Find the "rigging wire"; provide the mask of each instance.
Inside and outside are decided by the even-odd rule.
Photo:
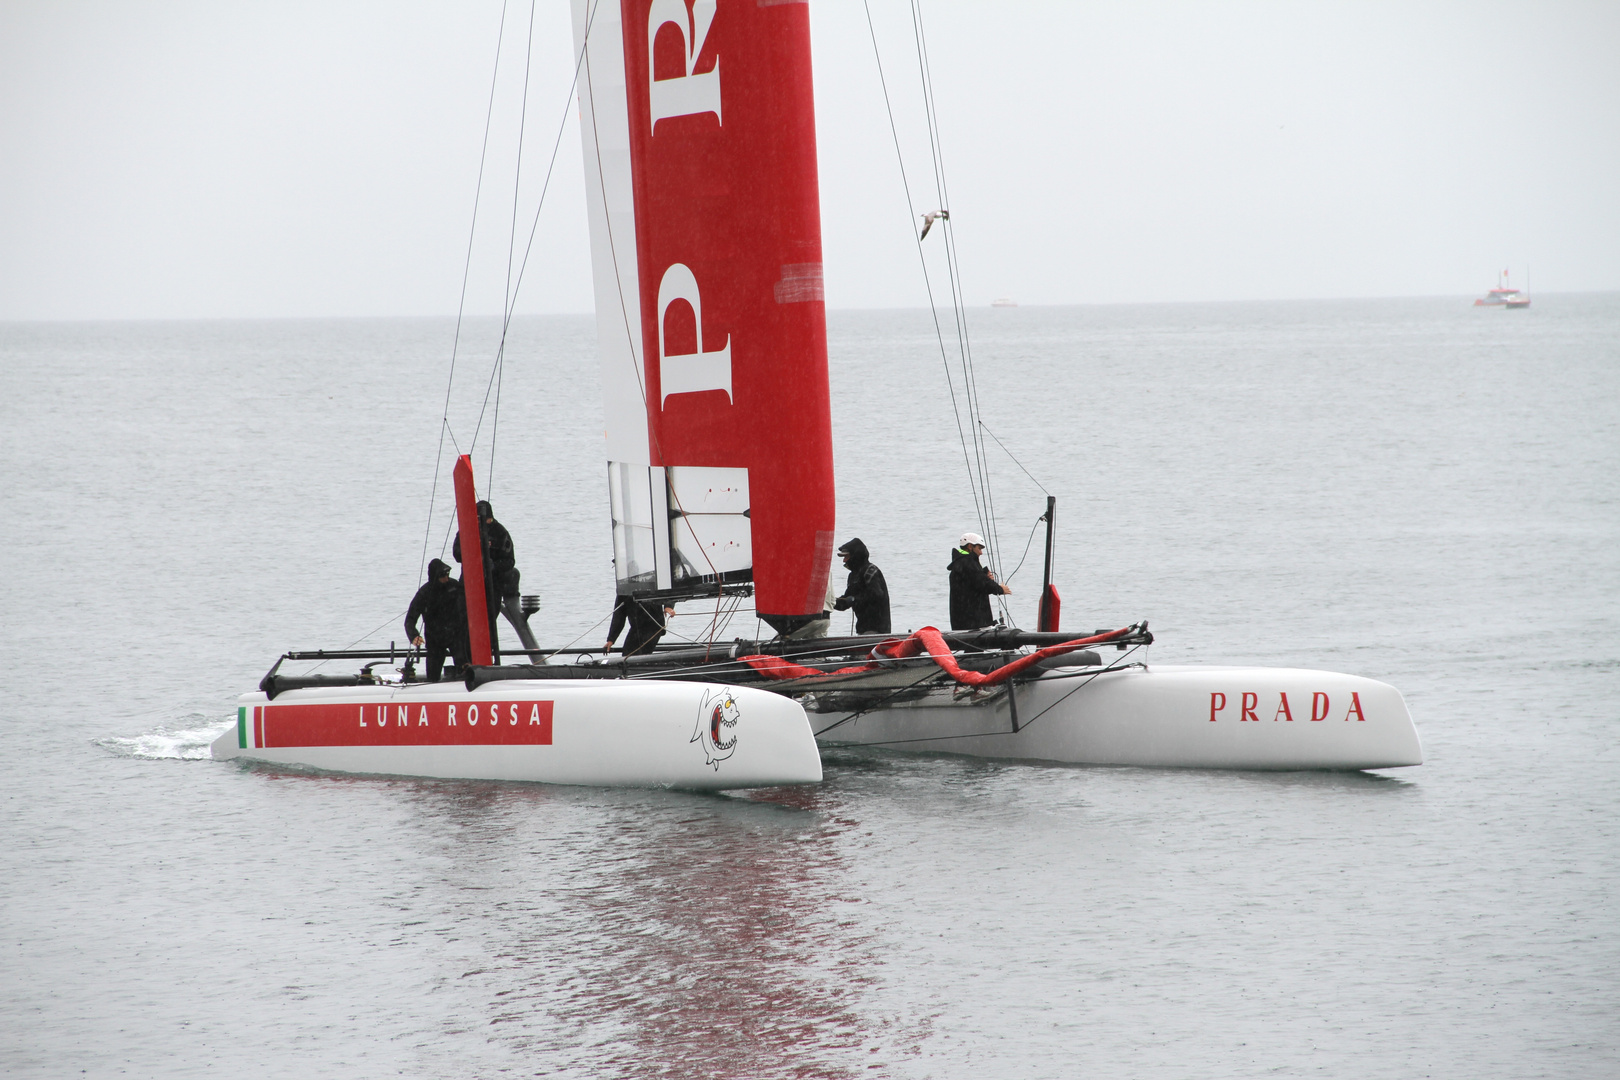
[[[981,419],[978,425],[1038,488],[1050,498],[1050,493],[1044,486]],[[1008,584],[1022,566],[1027,556],[1034,534],[1033,528],[1017,567],[1007,576],[1006,583]],[[1036,529],[1047,517],[1048,511],[1036,519]],[[1055,551],[1057,535],[1054,527],[1051,542]]]
[[[716,598],[715,610],[709,621],[706,631],[708,644],[716,641],[743,606],[743,596],[734,595],[728,598],[722,591]],[[729,607],[724,606],[729,598]]]
[[[589,84],[588,58],[590,35],[601,0],[591,3],[572,78],[521,261],[514,276],[513,272],[522,169],[522,159],[532,58],[535,0],[531,0],[525,61],[524,84],[507,261],[507,277],[500,339],[468,452],[475,449],[493,394],[494,408],[491,418],[490,466],[486,479],[486,492],[492,490],[496,439],[505,351],[517,299],[534,247],[540,215],[544,206],[583,67]],[[425,574],[439,479],[442,470],[444,441],[447,436],[458,454],[462,451],[448,418],[468,286],[491,128],[495,96],[498,85],[508,3],[503,2],[477,181],[452,350],[451,365],[446,387],[439,441],[419,572]],[[645,410],[647,399],[640,359],[630,328],[609,220],[609,247],[613,257],[623,323]],[[741,606],[740,597],[727,609],[720,594],[709,623],[712,633],[727,627]],[[601,166],[599,141],[595,137],[595,112],[592,108],[593,142],[596,146],[599,183],[605,184]],[[457,526],[452,514],[441,549],[441,556]],[[712,574],[718,579],[720,573],[700,548]],[[671,488],[677,509],[681,509],[679,497]],[[652,438],[656,449],[657,435]]]
[[[970,339],[967,329],[959,260],[950,218],[946,215],[942,232],[944,242],[959,356],[961,361],[976,463],[985,506],[985,516],[981,524],[991,541],[991,565],[998,570],[1001,565],[999,540],[985,449],[977,428],[980,412]],[[941,208],[950,207],[936,103],[919,0],[910,0],[913,30],[937,197]]]
[[[430,502],[424,533],[424,541],[418,577],[425,576],[431,532],[431,526],[443,456],[442,451],[446,434],[450,434],[452,443],[459,453],[459,446],[450,430],[448,414],[464,313],[477,220],[496,90],[499,72],[507,5],[503,0],[494,66],[484,129],[474,203],[452,347],[452,353],[446,387]]]
[[[878,699],[813,733],[814,737],[818,738],[827,732],[885,705],[921,685],[932,680],[937,680],[943,675],[937,667],[927,671],[919,678],[911,682],[900,685]]]
[[[950,216],[940,214],[953,321],[968,416],[968,430],[964,430],[947,350],[920,235],[913,230],[946,376],[980,529],[990,538],[990,567],[999,572],[1003,565],[993,495],[989,477],[988,452],[979,429],[981,413],[963,293],[959,255]],[[934,89],[928,57],[920,0],[910,0],[910,12],[926,121],[936,198],[942,211],[950,206]],[[911,219],[916,216],[868,0],[863,0],[887,112]],[[1004,593],[997,598],[1005,620],[1015,625]]]
[[[1123,657],[1094,671],[1077,672],[1072,675],[1045,675],[1042,680],[1079,679],[1079,684],[1032,718],[1020,724],[1016,734],[1024,732],[1037,720],[1070,696],[1084,688],[1101,675],[1116,672],[1132,666],[1147,667],[1144,661],[1127,663],[1128,658],[1145,646],[1135,645]],[[893,746],[924,742],[945,742],[960,739],[1007,735],[1005,730],[951,734],[933,734],[913,738],[885,740],[868,744],[874,746]],[[885,704],[899,693],[921,684],[922,679],[918,682],[901,687],[892,694],[814,733],[818,737],[838,726]],[[1009,683],[1006,693],[1010,696],[1015,691],[1015,684]]]
[[[979,489],[967,443],[968,439],[963,425],[931,281],[921,240],[911,224],[917,217],[902,153],[885,74],[868,0],[863,1],[877,68],[908,208],[908,226],[915,241],[930,307],[964,458],[970,481],[976,515],[981,528],[985,528],[985,517],[980,497]]]
[[[500,393],[504,368],[504,356],[514,299],[512,284],[512,268],[518,220],[518,208],[521,185],[529,84],[531,71],[535,0],[531,0],[525,58],[523,89],[520,101],[520,121],[517,142],[517,156],[514,170],[512,207],[505,281],[503,289],[503,319],[500,337],[472,442],[475,448],[492,392],[495,405],[492,419],[489,465],[485,481],[486,495],[492,492]],[[573,95],[570,86],[569,99]]]
[[[611,619],[611,613],[582,632],[573,639],[558,649],[546,655],[543,663],[549,664],[551,660],[562,653],[570,651],[576,643]]]
[[[504,356],[513,309],[515,305],[515,292],[512,286],[512,268],[517,230],[530,77],[531,72],[534,19],[536,0],[531,0],[526,48],[523,90],[521,101],[519,133],[517,143],[517,157],[514,174],[512,208],[507,260],[502,331],[495,362],[495,403],[491,426],[490,461],[485,484],[487,494],[492,494],[500,400],[504,371]],[[568,96],[572,99],[572,85]]]
[[[684,642],[695,645],[715,645],[715,640],[698,637],[691,637],[676,630],[671,626],[664,635],[667,640]],[[719,632],[723,633],[737,614],[753,611],[753,606],[746,602],[748,597],[739,595],[735,607],[722,624]],[[679,613],[674,618],[701,618],[706,620],[711,617],[705,612],[690,612],[685,614]],[[761,633],[756,626],[755,638],[760,639]]]
[[[408,612],[409,608],[401,610],[398,614],[391,617],[345,647],[342,651],[352,650],[357,645],[366,640],[391,623],[402,620]],[[328,662],[331,658],[329,657],[318,662],[302,673],[308,675],[312,673]]]
[[[1084,680],[1034,716],[1020,725],[1020,732],[1026,730],[1047,713],[1090,684],[1094,679],[1102,674],[1126,666],[1125,662],[1136,652],[1145,648],[1143,644],[1133,645],[1127,652],[1102,670],[1077,676]]]
[[[472,441],[469,445],[468,452],[475,448],[485,414],[489,406],[492,391],[496,397],[496,414],[498,418],[499,385],[497,379],[504,369],[504,351],[509,329],[515,310],[515,300],[522,283],[533,250],[540,217],[554,172],[556,161],[560,151],[560,144],[565,133],[571,106],[577,86],[580,69],[584,56],[583,47],[574,67],[572,79],[557,130],[546,173],[525,246],[523,259],[519,266],[515,282],[509,285],[509,298],[506,303],[501,331],[501,343],[498,349],[495,363],[492,367],[490,379],[486,385],[486,389]],[[449,390],[447,386],[445,428],[449,433],[457,451],[460,451],[459,443],[455,441],[453,430],[449,428],[447,415],[448,409]],[[492,432],[490,476],[493,476],[494,454],[494,437]],[[590,24],[594,21],[596,5],[593,5],[586,33],[588,38]],[[449,532],[447,532],[446,539],[441,548],[441,555],[449,543]],[[433,504],[430,500],[429,522],[430,529]],[[531,39],[534,6],[531,2]],[[509,245],[508,270],[510,275],[511,249]],[[465,294],[465,277],[464,275],[463,302]],[[469,265],[470,263],[471,239],[469,245]],[[442,463],[442,438],[440,452]],[[521,135],[520,137],[520,161],[521,159]],[[525,88],[525,111],[527,92]],[[487,141],[487,120],[486,122],[486,145]],[[453,532],[454,520],[452,517],[452,528]],[[435,479],[438,474],[436,465]],[[527,68],[525,79],[527,83]],[[436,498],[436,483],[434,493]]]
[[[1007,455],[1031,480],[1045,495],[1051,495],[1044,486],[1017,458],[981,419],[978,426],[994,440],[997,444]]]

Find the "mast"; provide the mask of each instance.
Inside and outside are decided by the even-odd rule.
[[[782,631],[821,612],[833,548],[834,496],[808,12],[806,4],[758,4],[748,0],[573,0],[576,45],[581,48],[580,95],[618,592],[681,599],[751,580],[760,617]]]
[[[1037,628],[1038,632],[1056,632],[1058,628],[1061,602],[1058,592],[1052,582],[1054,555],[1055,497],[1048,495],[1045,515],[1046,531],[1043,585],[1038,607]]]

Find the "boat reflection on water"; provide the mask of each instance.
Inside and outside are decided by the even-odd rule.
[[[489,1036],[526,1062],[544,1061],[559,1073],[582,1067],[604,1075],[659,1075],[770,1076],[779,1075],[856,1076],[852,1056],[878,1037],[868,999],[883,966],[875,934],[851,924],[845,883],[850,876],[834,839],[850,826],[823,810],[821,790],[765,789],[748,799],[667,792],[409,781],[423,845],[419,866],[433,868],[417,886],[433,895],[438,911],[418,913],[439,957],[427,993],[460,1030],[487,1022]],[[885,1024],[881,1041],[892,1049],[896,1032]]]

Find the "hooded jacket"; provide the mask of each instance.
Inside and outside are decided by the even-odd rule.
[[[465,600],[462,583],[452,578],[442,582],[437,579],[450,573],[450,566],[436,559],[429,564],[429,580],[418,589],[407,611],[405,625],[407,640],[415,640],[418,618],[424,623],[425,638],[429,643],[453,646],[466,631]]]
[[[518,593],[520,577],[515,565],[515,548],[509,531],[491,516],[489,520],[480,520],[480,534],[483,548],[484,568],[487,590],[491,596],[509,595]],[[452,553],[457,562],[463,562],[459,531],[453,540]]]
[[[848,563],[849,573],[844,593],[835,599],[835,609],[840,610],[853,609],[856,617],[856,632],[862,634],[870,633],[887,634],[891,632],[890,605],[885,579],[880,569],[871,563],[867,547],[857,538],[840,547],[840,553],[848,552],[851,557]]]
[[[952,630],[968,630],[993,625],[995,621],[989,597],[1003,593],[1002,586],[989,576],[989,572],[980,562],[979,556],[964,548],[957,548],[952,551],[948,568],[950,575],[950,610]]]

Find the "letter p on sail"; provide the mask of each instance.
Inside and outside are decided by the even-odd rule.
[[[702,303],[696,276],[685,264],[675,263],[668,267],[660,281],[657,306],[659,322],[658,331],[659,358],[660,406],[673,394],[721,390],[732,400],[730,335],[720,349],[712,352],[703,352]],[[695,324],[697,353],[670,355],[667,351],[664,325],[670,305],[679,300],[685,300],[692,308]]]

